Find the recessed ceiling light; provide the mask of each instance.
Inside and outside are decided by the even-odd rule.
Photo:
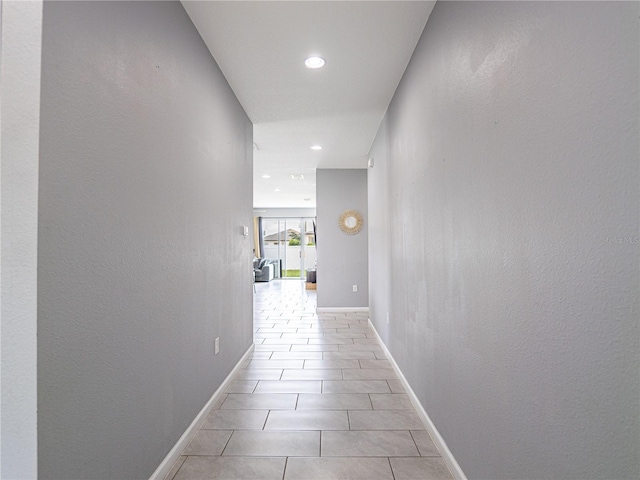
[[[305,65],[307,68],[314,69],[320,68],[324,66],[326,61],[322,58],[317,56],[313,56],[308,58],[305,60]]]
[[[314,150],[318,151],[323,149],[323,147],[319,145],[314,145],[310,147],[313,151]]]
[[[304,179],[304,175],[302,174],[291,174],[291,178],[294,180],[302,180]]]
[[[280,190],[281,189],[277,188],[273,190],[276,192],[280,192]]]
[[[267,178],[271,178],[271,176],[267,174],[263,175],[262,174],[262,178],[269,179]]]

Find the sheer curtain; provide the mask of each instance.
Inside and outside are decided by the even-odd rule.
[[[253,227],[254,233],[254,257],[261,257],[261,254],[263,242],[262,219],[262,217],[254,217],[254,229]]]

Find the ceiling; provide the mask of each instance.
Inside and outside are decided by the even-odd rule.
[[[181,1],[254,126],[254,208],[315,207],[315,168],[366,168],[368,151],[389,103],[411,56],[435,2],[424,1]],[[327,61],[323,68],[313,70],[304,67],[304,59],[316,54]],[[292,180],[291,174],[303,174],[304,180]],[[322,145],[321,151],[310,150],[311,145]]]

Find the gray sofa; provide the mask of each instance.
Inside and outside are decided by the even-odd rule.
[[[254,259],[253,265],[255,278],[255,282],[267,282],[271,281],[274,277],[275,266],[267,259],[262,258]]]

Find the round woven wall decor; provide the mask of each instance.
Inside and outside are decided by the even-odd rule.
[[[350,235],[354,235],[360,232],[363,225],[363,219],[361,215],[358,211],[349,209],[351,210],[345,210],[341,215],[339,219],[339,226],[344,233]]]

